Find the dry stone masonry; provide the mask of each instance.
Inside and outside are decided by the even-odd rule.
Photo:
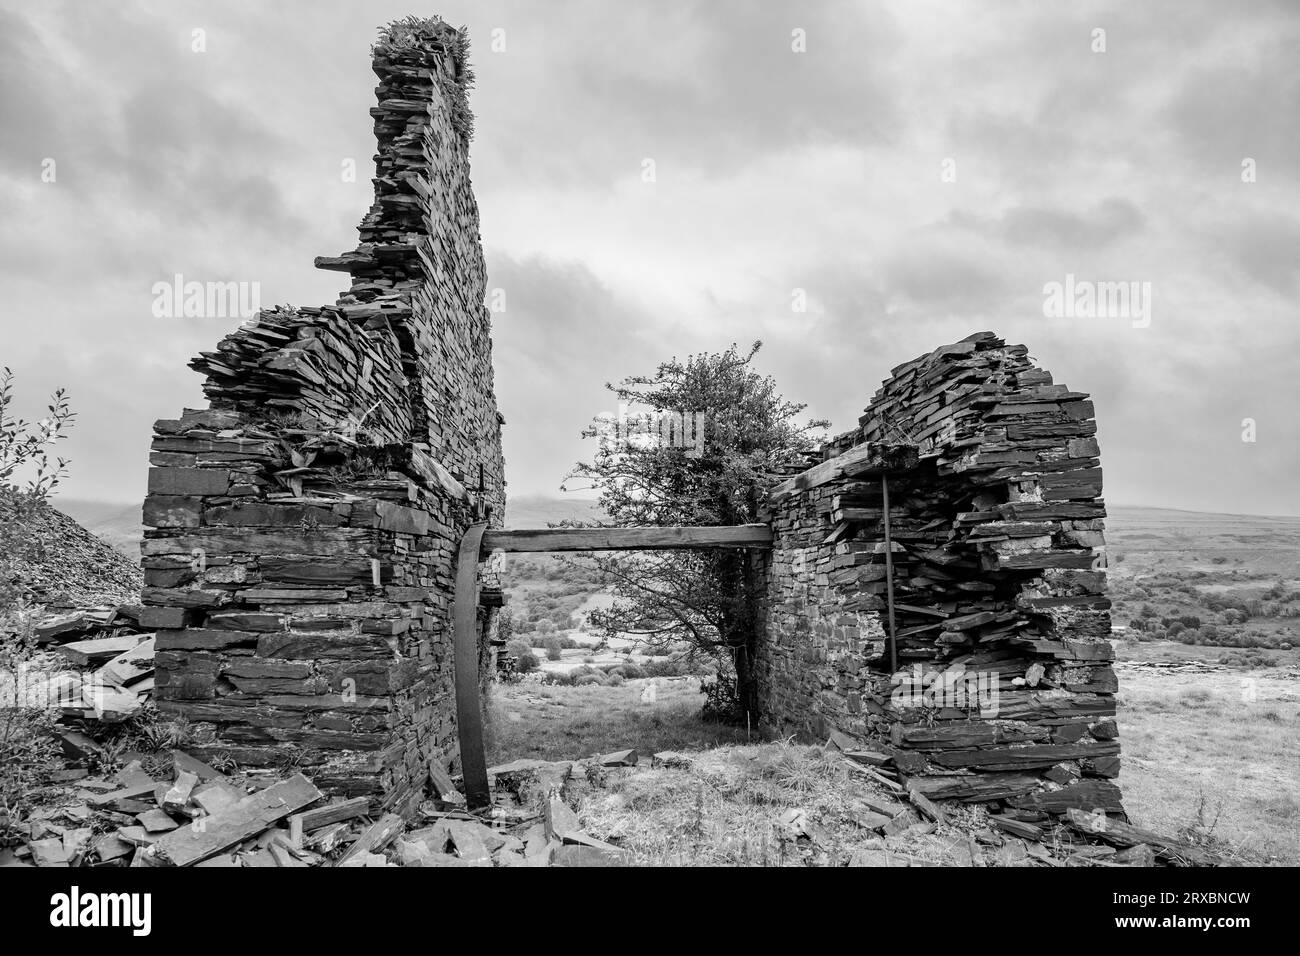
[[[829,480],[775,493],[770,503],[774,534],[759,672],[766,719],[777,731],[825,736],[836,731],[890,757],[917,791],[931,798],[1004,802],[1026,816],[1076,809],[1119,812],[1118,758],[1109,604],[1104,594],[1104,505],[1092,403],[1032,364],[1025,349],[984,332],[895,368],[854,429],[822,449],[827,462],[851,452]],[[888,639],[881,471],[888,477],[892,523],[898,671]]]
[[[231,755],[243,766],[301,765],[326,791],[371,797],[378,807],[406,812],[432,772],[440,777],[456,762],[451,619],[455,548],[472,520],[501,525],[504,485],[477,205],[471,190],[467,154],[471,129],[465,37],[440,21],[411,19],[388,26],[372,49],[377,76],[375,203],[359,225],[360,243],[354,252],[316,260],[319,267],[351,274],[351,287],[331,306],[266,310],[190,364],[204,375],[209,407],[156,423],[145,511],[143,626],[156,628],[156,696],[161,710],[189,721],[200,733],[199,756]],[[481,646],[486,646],[495,626],[491,607],[480,607]]]

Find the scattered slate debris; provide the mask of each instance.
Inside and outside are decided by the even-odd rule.
[[[46,609],[31,627],[38,650],[21,684],[0,683],[0,706],[21,706],[56,707],[64,720],[78,719],[118,723],[136,714],[153,696],[155,631],[140,627],[138,608],[131,604]]]
[[[97,765],[97,745],[84,734],[69,732],[64,742],[69,764],[51,796],[19,826],[26,839],[20,847],[0,850],[0,866],[79,867],[458,867],[633,866],[637,857],[613,833],[585,830],[579,810],[589,795],[624,775],[693,774],[708,761],[705,753],[658,752],[648,766],[630,749],[576,761],[518,760],[489,769],[494,798],[488,810],[470,814],[452,776],[430,779],[426,799],[405,816],[385,811],[367,796],[327,798],[306,775],[255,769],[223,771],[178,749],[131,761],[111,775],[91,776],[81,764]],[[1215,866],[1222,862],[1210,849],[1136,828],[1114,815],[1068,809],[1062,814],[1011,808],[1000,810],[932,800],[890,762],[868,766],[853,757],[864,750],[832,739],[823,750],[850,769],[844,803],[833,820],[805,807],[773,807],[773,820],[783,840],[812,865],[881,866]],[[828,853],[834,828],[847,826],[862,835],[863,845],[837,855]],[[145,765],[166,769],[150,775]]]
[[[71,775],[23,825],[27,838],[22,846],[0,852],[0,865],[54,867],[293,867],[494,866],[628,866],[634,862],[629,851],[582,831],[578,815],[562,793],[577,767],[615,757],[613,767],[632,769],[637,756],[631,750],[581,762],[516,761],[490,770],[497,787],[491,810],[479,815],[468,813],[454,779],[441,774],[430,780],[428,799],[407,817],[382,811],[367,796],[328,798],[302,773],[280,776],[262,769],[225,773],[179,749],[150,762],[169,768],[164,776],[151,776],[137,759],[110,776]],[[68,731],[63,748],[73,764],[96,759],[100,749],[86,734]]]
[[[1224,861],[1210,850],[1133,827],[1121,815],[1100,810],[1090,814],[1068,805],[1058,808],[1046,799],[1040,809],[1006,809],[985,814],[990,827],[968,835],[959,855],[967,860],[957,865],[984,865],[977,843],[992,848],[994,865],[1081,865],[1138,866],[1169,865],[1218,866]],[[863,798],[868,809],[854,818],[861,827],[879,832],[887,845],[891,837],[929,834],[957,828],[942,803],[930,799],[918,785],[922,778],[905,774],[888,751],[867,750],[855,739],[835,730],[825,745],[825,753],[841,755],[849,768],[883,787],[895,798],[906,801],[908,807],[893,800],[882,803]],[[885,849],[855,852],[849,866],[892,866],[911,865],[903,858]],[[807,831],[811,823],[800,818],[794,825]],[[790,815],[800,811],[788,811],[781,824],[791,826]]]

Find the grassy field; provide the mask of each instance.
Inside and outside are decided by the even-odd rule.
[[[747,741],[745,729],[703,721],[699,715],[704,700],[696,678],[657,679],[655,703],[642,702],[646,681],[633,681],[617,687],[585,686],[581,687],[493,684],[488,707],[488,756],[490,763],[503,763],[517,758],[574,759],[630,748],[647,757],[661,750],[698,749]]]
[[[1219,668],[1210,673],[1186,673],[1143,669],[1124,662],[1151,660],[1216,660],[1221,649],[1169,643],[1159,644],[1120,644],[1118,672],[1120,684],[1118,715],[1122,756],[1120,783],[1126,808],[1134,824],[1170,834],[1188,826],[1209,834],[1248,863],[1300,864],[1300,663],[1295,652],[1277,652],[1283,666],[1265,669]]]

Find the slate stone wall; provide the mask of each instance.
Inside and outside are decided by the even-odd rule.
[[[1026,816],[1074,807],[1120,812],[1114,676],[1105,570],[1101,476],[1092,403],[1032,364],[1024,347],[981,333],[895,368],[855,428],[824,447],[824,460],[866,443],[916,445],[920,455],[913,466],[888,474],[894,549],[898,671],[893,669],[886,627],[883,497],[879,476],[848,475],[771,502],[775,544],[769,562],[759,674],[765,717],[772,731],[824,740],[836,730],[889,757],[917,788],[931,797],[1000,802]]]
[[[351,275],[351,285],[331,307],[266,310],[190,364],[203,374],[210,407],[156,423],[145,508],[143,623],[158,629],[156,695],[161,710],[193,724],[200,756],[230,756],[246,766],[300,764],[319,785],[338,793],[372,795],[378,807],[407,811],[419,797],[432,766],[453,770],[458,754],[454,710],[451,612],[456,548],[467,526],[478,519],[500,527],[504,506],[504,481],[477,206],[469,183],[465,37],[438,20],[392,24],[373,48],[377,77],[375,203],[362,221],[358,249],[315,264]],[[495,636],[494,609],[481,607],[480,640],[484,645]]]

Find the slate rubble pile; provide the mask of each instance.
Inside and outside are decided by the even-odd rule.
[[[20,706],[56,710],[64,722],[89,719],[111,724],[127,720],[152,700],[154,688],[154,633],[143,628],[139,621],[141,606],[133,604],[66,609],[43,610],[30,625],[33,652],[12,674],[7,670],[0,678],[0,707]],[[9,633],[4,639],[12,642],[17,636]]]
[[[574,762],[517,761],[490,769],[496,797],[489,813],[470,814],[451,778],[435,774],[427,783],[431,798],[423,801],[410,818],[376,809],[368,798],[327,797],[306,775],[255,769],[226,773],[179,750],[172,751],[161,773],[144,770],[148,755],[138,754],[114,774],[92,775],[80,765],[94,762],[101,747],[83,733],[64,733],[68,767],[56,775],[61,786],[22,825],[26,838],[18,847],[0,849],[0,866],[77,867],[251,867],[624,866],[633,863],[630,853],[584,832],[564,793],[571,782],[584,780],[586,765],[617,767],[635,765],[637,755],[630,751]]]
[[[20,538],[27,546],[16,553],[4,555],[5,561],[0,562],[16,580],[21,582],[35,604],[71,608],[102,603],[130,602],[137,599],[142,580],[140,569],[130,559],[49,503],[18,506],[4,485],[0,485],[0,524],[6,525],[5,532]]]

